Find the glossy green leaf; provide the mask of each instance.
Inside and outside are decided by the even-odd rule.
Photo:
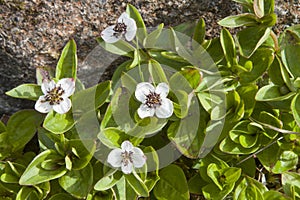
[[[40,86],[35,84],[22,84],[17,87],[12,89],[12,90],[6,92],[5,94],[12,97],[25,99],[34,100],[38,100],[39,97],[43,95],[44,95],[42,91]]]
[[[87,89],[79,91],[73,95],[72,103],[73,109],[72,107],[72,111],[74,114],[83,113],[89,112],[89,111],[98,109],[99,107],[103,105],[109,96],[110,95],[111,83],[110,81],[106,81],[101,83]]]
[[[127,182],[138,195],[141,196],[145,197],[149,196],[149,192],[146,185],[145,184],[137,174],[133,175],[135,174],[127,174],[129,175],[124,175]]]
[[[53,170],[47,170],[43,169],[41,165],[43,161],[50,159],[57,160],[63,160],[63,158],[54,151],[52,150],[47,150],[37,155],[34,159],[27,167],[25,171],[22,175],[19,181],[20,186],[21,185],[34,185],[58,178],[64,175],[67,171],[64,165],[57,165],[57,169]]]
[[[241,98],[244,103],[244,117],[252,116],[251,115],[252,113],[256,102],[255,99],[256,94],[258,90],[258,88],[256,85],[252,84],[248,84],[246,85],[242,85],[236,88],[236,89],[239,94]]]
[[[195,29],[193,36],[193,40],[195,40],[198,44],[202,44],[204,42],[205,38],[205,22],[203,18],[200,18],[198,21],[196,26]]]
[[[94,189],[98,191],[104,191],[109,189],[113,187],[116,183],[120,181],[120,180],[123,176],[122,177],[122,173],[117,171],[113,174],[109,176],[105,176],[102,178],[95,184]]]
[[[300,176],[298,173],[292,172],[284,172],[281,177],[282,181],[283,189],[285,193],[286,194],[294,199],[299,199],[300,197]]]
[[[96,149],[96,144],[94,140],[74,139],[67,141],[67,143],[66,154],[70,152],[72,152],[72,158],[71,156],[72,165],[72,169],[77,170],[79,170],[83,168],[88,165],[88,164],[93,157],[94,153]],[[75,155],[74,152],[74,151],[76,151]]]
[[[282,193],[281,193],[277,191],[271,190],[269,191],[268,191],[264,193],[263,194],[264,199],[281,200],[291,200],[293,199],[288,197]]]
[[[157,199],[182,200],[188,200],[189,198],[189,194],[187,182],[184,174],[181,168],[177,166],[172,164],[164,168],[160,171],[160,180],[156,185],[154,188],[154,194]]]
[[[256,180],[246,176],[239,184],[235,190],[233,197],[234,200],[246,200],[259,199],[263,199],[263,195],[267,190],[267,188],[261,183]]]
[[[113,127],[103,129],[99,134],[98,137],[102,143],[111,148],[115,148],[120,146],[119,144],[124,140],[125,134],[123,131]]]
[[[295,95],[294,91],[287,94],[282,94],[282,90],[281,88],[285,86],[271,85],[267,85],[259,89],[255,97],[256,100],[259,101],[280,101],[284,100],[289,99]]]
[[[150,61],[149,59],[148,65],[148,69],[151,76],[151,78],[153,82],[154,83],[158,84],[164,82],[164,83],[168,83],[168,81],[163,68],[162,67],[159,63],[159,62],[156,61],[152,59]]]
[[[73,127],[75,122],[74,123],[73,117],[71,112],[69,112],[65,114],[59,114],[52,110],[52,111],[49,112],[46,117],[43,124],[43,127],[49,131],[56,134],[60,134],[65,132],[69,130]]]
[[[232,28],[244,26],[254,26],[258,24],[257,18],[254,14],[248,13],[244,13],[242,14],[231,16],[229,16],[219,21],[218,24],[225,27]]]
[[[155,30],[148,34],[144,41],[144,47],[147,48],[155,47],[157,40],[159,37],[163,29],[164,25],[162,22],[161,24],[159,24]]]
[[[12,151],[16,151],[23,148],[32,138],[35,134],[43,119],[43,115],[33,110],[22,110],[12,115],[9,120],[7,124],[7,132],[8,132],[6,140],[10,145],[12,147]]]
[[[282,173],[291,169],[296,168],[297,162],[298,164],[299,156],[297,154],[292,151],[283,151],[278,158],[277,162],[275,164],[272,169],[272,172],[276,174]]]
[[[20,191],[18,193],[16,197],[16,200],[23,200],[27,199],[34,200],[39,200],[41,198],[38,192],[34,188],[26,187],[22,187]]]
[[[63,50],[62,52],[59,60],[56,67],[56,73],[55,77],[59,80],[63,78],[72,78],[76,79],[77,69],[77,63],[76,44],[75,42],[72,38],[66,45]]]
[[[245,63],[251,61],[252,63],[253,68],[252,69],[250,72],[242,72],[240,75],[240,82],[244,84],[248,84],[253,81],[254,81],[263,75],[263,74],[268,68],[270,66],[274,59],[274,54],[273,50],[265,48],[261,48],[254,51],[256,52],[252,54],[250,58],[246,60],[241,60],[243,61],[241,62],[246,61]]]
[[[292,76],[295,78],[300,76],[299,64],[300,60],[300,37],[297,35],[299,31],[289,30],[289,29],[284,32],[281,42],[280,46],[281,48],[281,55],[284,65],[290,74]]]
[[[206,199],[224,199],[234,188],[234,184],[226,184],[222,190],[219,189],[215,184],[211,183],[202,188],[202,190],[203,194]]]
[[[80,170],[73,170],[68,172],[63,176],[59,178],[59,183],[62,188],[73,196],[77,198],[86,198],[92,188],[93,180],[93,170],[91,164],[89,164],[84,168]]]
[[[139,39],[142,44],[144,40],[147,36],[147,32],[146,27],[142,18],[139,12],[133,5],[129,4],[128,4],[126,8],[126,11],[130,18],[134,19],[136,23],[137,27],[137,31],[136,35],[138,39]]]
[[[271,65],[270,66],[268,70],[268,74],[271,81],[276,85],[277,85],[281,86],[285,84],[283,77],[282,79],[281,68],[282,66],[280,58],[277,56],[275,56],[275,58]]]
[[[296,95],[293,99],[291,103],[291,108],[294,118],[298,125],[299,127],[300,125],[300,93]]]
[[[227,137],[220,143],[220,150],[227,153],[232,154],[248,154],[253,153],[259,149],[260,145],[261,144],[257,143],[253,146],[249,148],[245,148],[240,145],[241,144],[234,143],[231,139]]]
[[[104,42],[104,40],[100,37],[96,39],[100,46],[104,48],[105,50],[114,54],[126,56],[132,58],[134,57],[134,54],[135,48],[127,42],[123,40],[118,40],[117,42],[113,43],[108,43]]]
[[[235,45],[233,38],[230,33],[227,29],[222,29],[220,39],[221,45],[224,52],[225,58],[227,62],[227,66],[230,67],[237,64],[236,52]]]
[[[65,193],[57,193],[59,194],[55,194],[48,199],[51,200],[74,200],[74,196],[73,198],[72,196]]]
[[[240,51],[241,54],[246,57],[250,57],[261,45],[262,43],[266,41],[266,40],[269,36],[271,31],[270,28],[260,27],[261,26],[257,26],[253,27],[249,27],[244,29],[237,33],[237,37]]]

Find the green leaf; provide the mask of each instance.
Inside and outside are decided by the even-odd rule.
[[[39,194],[36,189],[28,187],[22,187],[16,196],[16,200],[23,200],[27,199],[34,200],[39,200],[40,198]]]
[[[268,191],[264,193],[263,194],[264,199],[281,200],[292,200],[292,198],[290,198],[283,194],[277,191],[271,190],[269,191]]]
[[[270,66],[268,70],[268,74],[271,81],[276,85],[277,85],[281,86],[285,84],[284,79],[283,80],[281,70],[282,66],[281,61],[279,57],[277,56],[275,56],[275,58],[271,65]]]
[[[128,183],[136,193],[140,196],[147,197],[149,196],[149,192],[146,185],[145,184],[137,174],[124,174],[125,178]]]
[[[242,72],[240,75],[240,82],[244,84],[248,84],[253,81],[254,81],[260,77],[264,75],[263,74],[268,68],[270,66],[274,59],[274,53],[272,49],[264,48],[260,48],[255,51],[255,53],[253,53],[249,59],[245,59],[240,61],[244,64],[245,64],[250,61],[252,62],[252,66],[253,66],[252,70],[249,72]]]
[[[43,126],[44,128],[53,133],[58,134],[64,133],[69,130],[73,127],[75,122],[74,123],[73,117],[71,112],[69,112],[65,114],[61,114],[54,112],[56,111],[51,110],[47,115],[44,121]]]
[[[154,188],[154,194],[157,199],[180,200],[188,200],[189,198],[189,194],[187,182],[184,174],[181,168],[175,165],[171,164],[160,171],[160,181],[158,182]]]
[[[227,29],[222,29],[220,39],[223,51],[224,51],[225,58],[227,62],[228,67],[230,67],[237,64],[236,52],[235,48],[235,44],[233,39],[230,33]]]
[[[256,102],[255,100],[255,96],[258,90],[258,88],[256,85],[252,84],[248,84],[246,85],[242,85],[236,88],[237,91],[242,99],[244,103],[244,117],[252,116],[251,115],[252,113]]]
[[[71,156],[72,165],[72,169],[77,170],[79,170],[85,167],[90,161],[93,157],[94,153],[96,149],[96,144],[94,140],[88,139],[90,140],[80,139],[72,139],[67,142],[66,154],[69,154],[67,153],[72,152],[72,158]],[[75,151],[76,153],[73,152]]]
[[[29,164],[19,180],[19,184],[22,185],[34,185],[58,178],[64,175],[67,171],[64,165],[59,165],[61,164],[57,163],[57,168],[54,170],[47,170],[43,169],[41,165],[45,160],[49,160],[50,159],[57,162],[65,159],[63,159],[63,158],[54,151],[52,150],[46,150],[35,157],[33,161]]]
[[[147,37],[147,32],[146,27],[142,18],[139,12],[133,5],[129,4],[128,4],[126,8],[126,11],[127,13],[130,17],[131,18],[135,20],[137,27],[137,31],[136,35],[139,41],[143,44],[144,39]]]
[[[233,16],[229,16],[219,21],[218,24],[225,27],[232,28],[244,26],[254,26],[258,24],[257,18],[254,14],[248,13],[245,13],[241,14]]]
[[[155,84],[161,83],[163,82],[168,83],[168,81],[164,71],[161,65],[156,60],[150,59],[148,63],[148,69],[152,79],[153,83],[157,83]]]
[[[282,181],[283,189],[285,193],[286,194],[294,199],[299,199],[300,197],[300,176],[298,173],[294,172],[284,172],[281,177]]]
[[[62,52],[59,60],[56,67],[56,73],[55,77],[59,80],[63,78],[72,78],[76,79],[77,67],[77,63],[76,44],[75,42],[72,38],[66,45],[63,50]]]
[[[261,183],[257,181],[256,180],[246,176],[239,184],[236,188],[233,197],[234,200],[246,200],[259,199],[263,199],[263,192],[264,194],[267,190],[267,188]]]
[[[155,45],[163,29],[164,25],[163,23],[162,23],[158,25],[157,29],[153,31],[149,34],[147,36],[144,41],[144,47],[147,48],[155,47]]]
[[[241,54],[246,57],[250,57],[262,44],[262,43],[266,41],[270,34],[271,30],[270,28],[260,27],[261,26],[256,26],[254,27],[249,27],[244,29],[237,33],[237,37],[240,51]]]
[[[112,175],[108,176],[105,176],[102,178],[95,184],[94,189],[98,191],[104,191],[109,189],[113,187],[116,183],[120,181],[120,180],[123,176],[121,172],[116,170],[115,171]]]
[[[257,17],[261,18],[263,17],[265,13],[264,12],[264,0],[254,0],[253,3],[253,5],[254,11]]]
[[[50,197],[49,200],[74,200],[74,198],[72,196],[65,193],[60,193],[56,194]]]
[[[291,103],[291,108],[294,118],[298,125],[299,127],[300,125],[300,93],[298,93],[293,99]]]
[[[73,95],[72,104],[72,112],[78,114],[85,113],[94,110],[98,109],[99,107],[103,105],[109,96],[110,95],[111,83],[110,81],[106,81],[101,83],[87,89],[79,91]]]
[[[43,115],[33,110],[22,110],[12,115],[9,120],[7,124],[7,130],[8,134],[6,139],[8,143],[11,147],[12,145],[12,150],[13,152],[23,148],[32,138],[35,134],[43,119]]]
[[[296,94],[293,92],[291,92],[287,94],[282,94],[281,90],[282,86],[274,85],[267,85],[259,89],[255,97],[255,100],[260,101],[279,101],[289,99]]]
[[[228,137],[227,136],[220,144],[220,150],[226,153],[233,154],[249,154],[253,153],[259,149],[260,145],[261,144],[257,143],[253,146],[249,148],[245,148],[239,144],[238,144],[234,142]]]
[[[290,74],[292,76],[295,78],[300,76],[299,64],[300,60],[300,46],[299,41],[300,43],[300,38],[298,34],[299,31],[287,29],[284,33],[280,44],[282,61],[283,61],[284,65]]]
[[[299,159],[297,154],[292,151],[283,151],[279,157],[277,161],[272,169],[272,172],[276,174],[279,174],[292,169],[296,168],[297,162],[298,164],[298,159]]]
[[[90,163],[86,167],[79,170],[73,170],[68,172],[63,176],[59,178],[59,183],[62,188],[73,196],[77,198],[86,198],[90,191],[92,187],[93,181],[93,169]]]
[[[109,52],[113,53],[114,54],[126,56],[132,58],[134,57],[134,54],[135,48],[127,42],[123,40],[118,40],[117,42],[113,43],[108,43],[104,42],[104,40],[100,37],[96,39],[99,45],[103,48]]]
[[[205,36],[205,22],[203,18],[200,18],[198,21],[196,26],[195,29],[193,36],[193,40],[195,40],[198,44],[202,44],[204,42]]]
[[[12,97],[25,99],[34,100],[38,100],[39,97],[43,95],[44,95],[42,91],[40,86],[35,84],[22,84],[17,87],[12,89],[12,90],[6,92],[5,94]]]
[[[117,128],[111,127],[109,127],[104,129],[99,133],[98,137],[101,142],[107,146],[107,147],[112,148],[120,147],[119,143],[120,144],[123,141],[125,134],[122,130],[120,130]]]
[[[199,153],[200,148],[203,141],[203,137],[206,126],[206,121],[209,115],[202,109],[200,110],[199,104],[196,98],[194,96],[191,100],[191,104],[189,108],[189,114],[184,118],[179,121],[173,122],[169,127],[167,131],[168,137],[175,145],[176,147],[181,153],[190,158],[197,158]]]

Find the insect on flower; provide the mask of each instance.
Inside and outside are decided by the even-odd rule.
[[[47,113],[51,111],[52,109],[58,113],[61,114],[67,113],[70,110],[71,106],[71,100],[67,97],[69,97],[74,93],[75,89],[75,82],[73,78],[64,78],[60,80],[59,80],[57,84],[53,80],[51,81],[44,79],[41,88],[44,95],[40,96],[35,105],[35,109],[40,112],[43,113]]]
[[[104,30],[101,32],[101,36],[105,42],[110,43],[114,43],[121,39],[123,35],[125,36],[126,40],[131,41],[135,37],[137,29],[136,22],[135,23],[134,19],[130,18],[128,14],[124,12],[121,15],[118,19],[116,24],[108,27]]]

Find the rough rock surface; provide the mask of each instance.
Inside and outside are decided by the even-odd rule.
[[[70,38],[74,38],[78,46],[79,68],[79,75],[83,82],[89,85],[99,82],[99,73],[103,73],[105,67],[106,67],[117,58],[104,53],[97,45],[95,39],[105,27],[115,22],[118,17],[125,9],[127,3],[131,3],[138,8],[147,26],[152,27],[162,23],[166,26],[179,24],[186,21],[195,20],[201,17],[205,19],[207,26],[207,37],[213,37],[219,34],[220,28],[216,22],[226,16],[236,14],[240,12],[240,8],[235,3],[228,0],[123,0],[85,0],[83,1],[73,0],[0,0],[0,112],[0,116],[3,114],[11,114],[16,111],[23,108],[32,108],[34,102],[15,99],[5,96],[4,92],[9,90],[18,85],[24,83],[30,83],[35,82],[35,71],[36,67],[43,66],[55,68],[60,53],[63,47]],[[298,1],[292,1],[276,0],[276,12],[278,16],[278,26],[275,28],[279,31],[287,26],[298,23],[298,19],[300,6]]]

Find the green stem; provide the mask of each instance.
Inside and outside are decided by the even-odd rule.
[[[138,64],[139,74],[142,82],[144,82],[144,78],[142,70],[140,64],[140,59],[139,44],[137,36],[136,39],[136,47],[138,59]]]

